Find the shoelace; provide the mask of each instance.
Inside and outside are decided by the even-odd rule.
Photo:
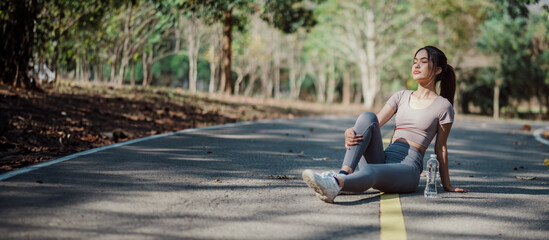
[[[320,174],[323,178],[330,177],[335,177],[338,175],[333,171],[327,171],[323,172]]]

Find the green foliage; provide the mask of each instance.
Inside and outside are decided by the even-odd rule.
[[[314,5],[324,2],[324,0],[305,1],[301,0],[280,0],[274,1],[267,1],[261,11],[261,18],[267,22],[271,23],[275,27],[281,30],[285,33],[292,33],[296,31],[300,28],[310,29],[317,24],[317,22],[314,16]]]
[[[180,8],[188,11],[197,12],[201,18],[203,18],[207,23],[212,24],[218,22],[223,22],[228,12],[232,12],[232,27],[234,27],[240,31],[243,31],[248,23],[248,19],[247,16],[251,14],[257,7],[255,0],[221,0],[223,1],[215,0],[190,0],[188,1],[184,1],[180,4]]]
[[[505,100],[510,98],[527,101],[536,96],[543,102],[543,94],[547,100],[547,90],[549,85],[547,81],[547,71],[543,68],[547,69],[549,49],[547,30],[547,12],[542,10],[541,13],[529,13],[524,3],[537,2],[535,1],[511,1],[498,3],[491,16],[481,27],[481,35],[478,42],[478,49],[489,54],[495,54],[497,69],[491,80],[491,85],[494,86],[494,82],[497,78],[502,80],[501,87],[502,99]]]
[[[189,70],[189,61],[187,56],[183,54],[176,55],[170,56],[160,60],[157,64],[154,64],[153,69],[153,75],[157,78],[161,78],[165,75],[169,75],[174,78],[178,79],[179,78],[187,77]]]
[[[464,74],[460,80],[463,86],[465,86],[460,92],[460,102],[463,113],[471,113],[472,109],[470,109],[469,105],[472,104],[475,106],[480,108],[480,113],[485,114],[491,114],[493,107],[493,93],[494,81],[496,69],[494,68],[477,68],[468,74]],[[503,104],[507,104],[506,100]],[[502,99],[507,99],[503,97]]]
[[[228,13],[232,14],[233,39],[232,54],[239,66],[246,66],[246,61],[274,61],[267,36],[247,31],[257,28],[249,17],[256,13],[271,26],[280,30],[280,48],[282,84],[286,86],[290,69],[288,57],[293,55],[298,61],[300,76],[304,70],[309,72],[303,84],[303,93],[314,94],[318,78],[319,66],[326,66],[326,72],[332,75],[331,63],[335,65],[334,76],[340,81],[344,72],[350,72],[352,84],[360,80],[360,64],[369,62],[359,61],[358,49],[364,48],[370,38],[366,36],[366,11],[371,10],[376,20],[375,27],[375,64],[383,95],[405,87],[413,90],[418,84],[410,78],[411,59],[417,48],[427,45],[434,45],[445,51],[452,65],[457,66],[460,103],[466,112],[471,104],[479,107],[481,112],[490,113],[492,106],[493,89],[497,82],[501,87],[501,107],[521,101],[531,101],[533,97],[541,104],[549,105],[549,19],[548,8],[532,8],[530,4],[539,4],[540,0],[481,0],[459,1],[446,0],[388,1],[314,0],[125,0],[86,0],[80,1],[58,0],[20,0],[9,0],[0,2],[0,18],[3,30],[10,29],[14,22],[32,19],[36,25],[24,27],[32,41],[32,54],[27,54],[32,63],[44,63],[57,66],[64,75],[72,71],[86,69],[108,77],[112,68],[116,71],[113,76],[119,74],[124,40],[129,38],[129,46],[125,54],[136,67],[135,79],[139,82],[143,79],[143,54],[153,53],[152,73],[156,83],[163,84],[164,80],[188,81],[189,61],[186,50],[184,26],[179,26],[181,16],[189,18],[197,15],[208,23],[223,23]],[[205,49],[210,47],[213,28],[205,27],[198,62],[198,80],[208,81],[210,72]],[[484,55],[494,60],[493,64],[475,69],[464,69],[459,66],[475,55]],[[35,16],[13,14],[19,5],[37,10]],[[132,6],[129,36],[125,36],[124,30],[130,4]],[[6,49],[16,49],[16,42],[2,37]],[[350,45],[346,33],[358,32],[355,45]],[[14,66],[3,65],[6,72],[13,72]],[[285,36],[299,36],[298,40],[287,40]],[[317,68],[313,71],[304,67],[308,63]],[[4,60],[9,61],[19,57],[3,56]],[[342,91],[341,83],[336,83],[340,96]],[[131,71],[126,71],[125,80],[129,80]],[[248,82],[249,76],[244,78],[244,85]],[[300,53],[290,52],[298,48]],[[214,57],[221,60],[219,53]],[[220,61],[215,60],[218,69]]]

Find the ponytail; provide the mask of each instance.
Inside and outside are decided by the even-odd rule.
[[[454,105],[454,101],[456,86],[456,77],[454,69],[451,65],[447,64],[446,63],[446,67],[444,67],[442,72],[437,76],[437,81],[440,81],[440,96],[444,97],[445,98],[453,105]]]
[[[456,77],[455,73],[454,68],[447,63],[447,58],[443,52],[439,49],[433,46],[426,46],[419,49],[415,54],[422,50],[426,50],[432,67],[431,74],[435,74],[436,70],[440,67],[442,69],[441,73],[436,76],[436,82],[440,82],[440,86],[439,95],[445,98],[453,105],[454,101],[456,86]]]

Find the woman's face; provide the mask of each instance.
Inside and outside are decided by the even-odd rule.
[[[429,80],[429,79],[431,75],[431,70],[432,66],[429,62],[427,51],[423,49],[418,52],[414,58],[412,68],[412,76],[414,80]]]

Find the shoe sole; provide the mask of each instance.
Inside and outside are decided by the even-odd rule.
[[[328,198],[323,192],[321,187],[317,185],[315,181],[314,172],[311,170],[306,170],[302,172],[302,177],[308,186],[314,190],[317,194],[316,194],[319,199],[325,202],[329,203],[333,203],[333,200],[328,199]]]

